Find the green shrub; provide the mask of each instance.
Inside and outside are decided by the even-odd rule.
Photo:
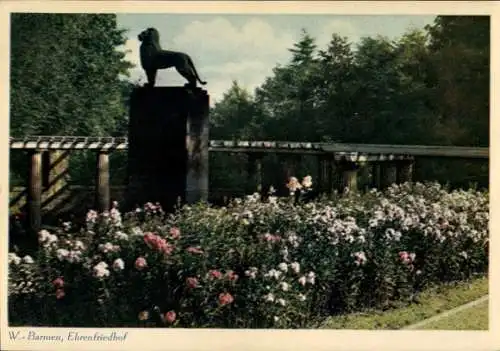
[[[329,315],[373,307],[391,307],[395,302],[409,301],[427,284],[467,279],[473,274],[486,272],[488,264],[488,194],[471,190],[447,191],[435,183],[394,185],[382,193],[374,190],[364,195],[354,194],[336,199],[308,200],[311,183],[302,185],[296,181],[288,185],[293,196],[286,198],[270,197],[264,201],[256,194],[235,201],[226,207],[215,208],[205,204],[181,207],[174,215],[165,215],[159,206],[148,204],[134,212],[121,215],[116,206],[109,212],[100,214],[89,211],[85,228],[75,228],[69,223],[55,233],[41,231],[39,237],[40,249],[35,258],[22,259],[14,253],[9,253],[9,320],[12,325],[94,326],[99,327],[134,326],[153,326],[243,328],[309,328],[312,321]]]

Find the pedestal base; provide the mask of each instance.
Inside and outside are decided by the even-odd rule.
[[[142,87],[134,89],[131,95],[130,108],[128,159],[128,170],[129,180],[126,197],[127,208],[131,209],[136,206],[140,206],[147,202],[159,202],[165,211],[172,211],[177,204],[187,202],[207,201],[208,193],[208,123],[209,97],[203,89],[192,90],[184,87]]]

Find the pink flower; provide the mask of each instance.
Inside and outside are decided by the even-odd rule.
[[[179,239],[181,234],[181,233],[180,229],[176,227],[172,227],[170,230],[170,235],[172,238],[173,239]]]
[[[219,296],[219,302],[221,305],[225,305],[230,304],[234,301],[234,299],[232,295],[228,293],[221,293]]]
[[[222,273],[220,271],[216,270],[210,270],[209,272],[209,276],[214,278],[219,279],[222,277]]]
[[[55,295],[56,295],[56,299],[61,299],[65,297],[65,293],[63,289],[57,289]]]
[[[236,274],[232,271],[228,271],[227,273],[226,271],[226,277],[231,281],[236,281],[238,279],[238,275]]]
[[[265,241],[274,243],[275,242],[280,242],[281,240],[281,236],[277,235],[272,235],[269,233],[267,233],[262,236],[262,239]]]
[[[166,255],[171,255],[173,251],[175,248],[175,246],[171,244],[165,242],[161,247],[161,251]]]
[[[169,323],[173,323],[176,319],[176,313],[174,311],[170,311],[165,314],[165,318]]]
[[[171,254],[174,248],[171,244],[167,243],[167,241],[154,233],[148,232],[144,234],[144,240],[147,245],[152,249],[156,250],[163,253],[167,255]]]
[[[150,232],[146,232],[144,235],[144,240],[148,247],[153,248],[155,247],[157,242],[158,238],[155,234]]]
[[[139,270],[140,270],[144,269],[147,265],[147,262],[145,258],[143,257],[138,257],[135,262],[135,268]]]
[[[410,263],[414,260],[415,256],[415,254],[406,252],[407,251],[402,251],[398,253],[401,261],[405,264],[409,264]]]
[[[203,250],[201,248],[197,247],[190,247],[188,249],[187,247],[187,251],[190,253],[197,254],[203,254]]]
[[[62,277],[59,277],[57,278],[52,281],[53,286],[57,289],[60,289],[64,287],[64,281]]]
[[[196,288],[198,286],[198,282],[197,278],[193,277],[188,277],[186,281],[187,284],[189,288]]]

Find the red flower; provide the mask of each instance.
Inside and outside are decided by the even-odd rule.
[[[56,292],[56,299],[60,299],[64,298],[65,294],[64,290],[62,289],[57,289]]]
[[[188,249],[187,247],[187,251],[190,253],[197,254],[203,254],[203,250],[201,248],[197,247],[190,247]]]
[[[209,273],[210,276],[214,278],[218,279],[222,278],[222,273],[220,271],[216,270],[210,270]]]
[[[228,293],[221,293],[219,296],[219,302],[221,305],[225,305],[230,304],[234,301],[234,299],[232,295]]]
[[[53,286],[57,289],[59,289],[64,287],[64,281],[61,276],[57,278],[52,281]]]
[[[179,239],[181,234],[181,233],[180,229],[176,227],[172,227],[170,230],[170,234],[173,239]]]
[[[237,280],[239,276],[235,273],[233,272],[235,271],[230,271],[226,272],[226,277],[231,281],[235,281]]]
[[[176,313],[174,311],[170,311],[165,314],[165,318],[169,323],[173,323],[176,319]]]
[[[198,282],[197,278],[193,277],[190,277],[186,279],[187,284],[189,288],[196,288],[198,286]]]

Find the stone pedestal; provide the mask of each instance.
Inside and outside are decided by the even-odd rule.
[[[142,87],[134,89],[131,95],[130,108],[128,159],[128,184],[126,196],[126,205],[127,209],[149,202],[159,202],[166,211],[172,211],[177,203],[192,203],[208,200],[208,151],[209,143],[208,126],[209,97],[205,91],[199,88],[193,90],[182,87]]]

